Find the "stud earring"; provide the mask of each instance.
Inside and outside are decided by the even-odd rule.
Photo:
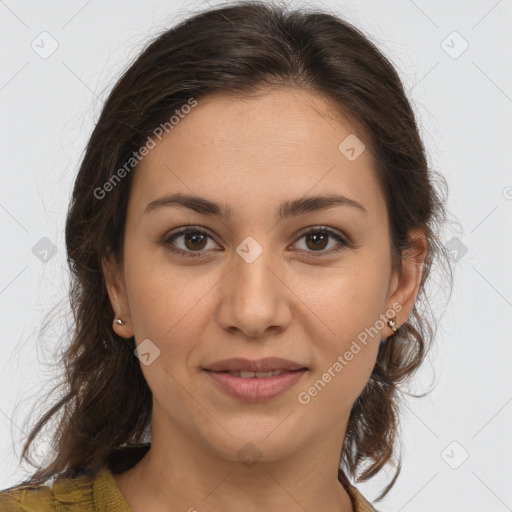
[[[392,332],[396,332],[397,330],[396,321],[394,320],[388,320],[387,325],[394,331]]]
[[[125,325],[126,323],[126,322],[118,318],[119,319],[115,319],[114,322],[115,323],[119,325]]]

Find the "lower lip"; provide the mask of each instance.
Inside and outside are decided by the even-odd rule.
[[[279,395],[295,385],[306,372],[308,370],[304,369],[285,373],[279,375],[263,378],[254,377],[252,378],[244,378],[222,372],[216,372],[205,370],[206,374],[210,376],[218,387],[223,391],[232,396],[245,401],[262,401],[270,399]]]

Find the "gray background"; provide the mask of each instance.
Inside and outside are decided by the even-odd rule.
[[[333,9],[370,36],[398,68],[417,114],[432,167],[446,175],[450,189],[449,208],[461,226],[450,225],[442,236],[457,264],[453,296],[441,320],[435,350],[409,389],[418,393],[430,386],[435,389],[424,399],[408,398],[402,420],[403,472],[391,493],[377,507],[383,511],[512,511],[512,437],[511,334],[512,291],[511,244],[512,182],[510,145],[512,140],[511,0],[465,1],[400,0],[391,2],[368,1],[308,3]],[[66,309],[67,272],[63,234],[67,204],[84,147],[112,84],[149,39],[194,9],[208,6],[205,2],[153,1],[0,1],[0,75],[1,143],[0,232],[3,242],[0,271],[0,316],[3,333],[0,343],[0,489],[12,485],[28,474],[30,467],[17,464],[23,440],[28,431],[27,414],[36,405],[33,421],[42,410],[42,399],[54,383],[51,351],[70,322]],[[386,481],[386,473],[358,487],[369,500],[374,499]],[[52,307],[58,308],[51,327],[41,336],[37,330]],[[435,296],[440,315],[444,308],[444,298]],[[34,456],[43,456],[46,449],[44,442]]]

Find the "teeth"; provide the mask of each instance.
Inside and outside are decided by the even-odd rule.
[[[273,371],[270,371],[266,372],[257,372],[255,373],[256,377],[260,378],[264,378],[271,377],[273,373],[271,372]]]
[[[272,371],[263,372],[241,371],[227,371],[229,374],[243,378],[255,378],[253,377],[262,378],[267,378],[273,376],[280,375],[284,370],[274,370]]]

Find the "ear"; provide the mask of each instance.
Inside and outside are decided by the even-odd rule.
[[[428,248],[427,244],[427,240],[423,231],[419,230],[411,230],[408,236],[412,246],[410,249],[406,250],[402,256],[402,269],[393,275],[390,286],[390,295],[388,299],[388,311],[392,310],[396,311],[395,318],[397,328],[407,321],[412,311],[419,289],[423,273],[423,267]],[[393,330],[387,326],[385,328],[390,332],[385,337],[393,335]]]
[[[130,317],[130,314],[126,291],[123,269],[112,253],[107,257],[102,259],[102,267],[110,302],[116,317],[112,319],[113,323],[113,330],[120,336],[124,338],[130,338],[134,335]],[[122,319],[126,324],[120,325],[114,322],[114,319]]]

